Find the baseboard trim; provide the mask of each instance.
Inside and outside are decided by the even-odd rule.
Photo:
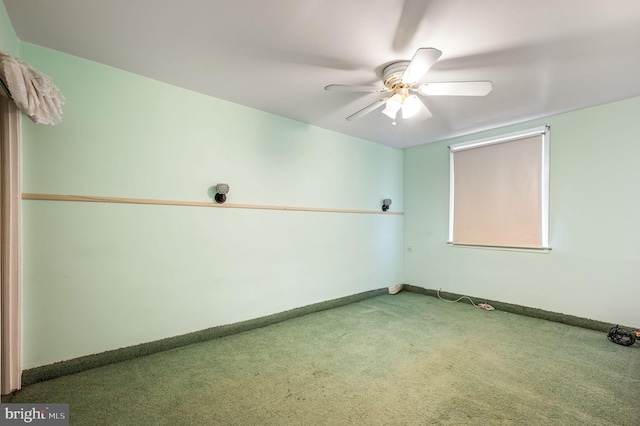
[[[267,316],[232,324],[218,326],[186,334],[76,358],[22,371],[22,387],[36,383],[127,360],[243,332],[267,326],[305,315],[346,305],[389,293],[389,288],[383,288],[314,304]],[[478,297],[468,296],[479,302],[488,303],[498,310],[603,332],[607,332],[614,324],[523,306]],[[404,284],[402,290],[434,297],[438,297],[438,291],[408,284]],[[462,295],[443,291],[439,291],[440,296],[450,301],[467,295]],[[470,303],[467,299],[461,299],[460,303]]]
[[[24,370],[22,374],[21,386],[27,386],[39,382],[131,359],[210,340],[259,328],[274,324],[305,315],[346,305],[388,293],[388,288],[383,288],[314,304],[267,316],[232,324],[217,326],[203,330],[150,342],[90,355]]]
[[[423,288],[417,286],[405,284],[403,289],[406,291],[423,294],[435,297],[438,297],[438,291],[442,298],[449,300],[454,300],[463,297],[470,297],[480,303],[488,303],[497,310],[565,324],[603,332],[608,332],[615,324],[606,323],[604,322],[540,309],[523,306],[471,296]],[[461,299],[460,303],[472,304],[467,299]]]

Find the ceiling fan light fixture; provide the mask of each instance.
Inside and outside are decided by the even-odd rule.
[[[385,109],[381,112],[389,117],[395,120],[397,112],[401,109],[403,101],[402,96],[398,94],[394,94],[389,100],[387,100]]]
[[[403,96],[399,94],[395,93],[386,103],[387,107],[392,109],[396,111],[400,110],[401,106],[403,102]]]
[[[387,107],[381,112],[390,118],[394,120],[395,120],[397,114],[397,110],[391,110]]]
[[[405,99],[402,105],[402,115],[403,119],[407,119],[412,117],[417,114],[420,108],[421,101],[415,95],[411,95]]]

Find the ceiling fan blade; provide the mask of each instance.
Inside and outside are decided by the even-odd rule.
[[[376,86],[354,85],[346,85],[332,84],[325,87],[324,89],[328,91],[356,92],[379,92],[386,91],[386,88],[381,88]]]
[[[389,97],[385,97],[369,105],[348,117],[345,119],[349,121],[353,121],[358,119],[366,115],[385,104]]]
[[[442,52],[434,48],[419,48],[416,52],[403,74],[401,81],[405,84],[411,85],[419,81],[430,68],[432,67],[442,54]]]
[[[492,91],[493,85],[491,81],[475,81],[467,82],[462,81],[458,82],[425,83],[419,86],[418,91],[421,95],[434,96],[484,96]]]

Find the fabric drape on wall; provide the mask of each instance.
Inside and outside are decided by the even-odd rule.
[[[0,78],[19,109],[24,113],[34,122],[38,124],[49,124],[53,125],[61,123],[62,105],[67,101],[52,81],[50,77],[34,69],[28,64],[0,51]]]
[[[0,261],[1,341],[0,363],[1,371],[1,393],[4,395],[20,388],[22,371],[21,336],[21,203],[20,167],[21,163],[20,114],[15,104],[6,97],[0,95],[0,206],[1,210],[0,237],[1,256]]]

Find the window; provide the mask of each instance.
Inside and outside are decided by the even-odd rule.
[[[533,249],[548,249],[549,139],[549,126],[500,137],[450,145],[450,198],[449,243],[459,245]]]

